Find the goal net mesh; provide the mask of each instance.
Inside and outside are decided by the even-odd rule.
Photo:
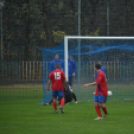
[[[94,95],[93,94],[95,87],[93,87],[83,88],[83,84],[96,81],[95,80],[95,71],[94,67],[97,62],[101,62],[103,67],[106,69],[106,74],[108,85],[108,89],[112,91],[113,92],[113,96],[108,98],[110,99],[109,100],[129,99],[133,99],[134,95],[134,87],[133,83],[134,79],[134,39],[68,39],[68,53],[71,58],[74,59],[77,66],[77,70],[76,75],[73,79],[73,88],[78,98],[78,100],[84,101],[93,100]],[[44,96],[44,101],[47,102],[51,99],[51,92],[47,93],[46,90],[46,84],[49,78],[49,69],[50,63],[54,58],[55,54],[57,54],[61,57],[59,58],[64,60],[64,41],[62,44],[57,47],[49,49],[42,49],[43,55],[43,74],[44,78],[43,83],[43,89],[45,97]]]

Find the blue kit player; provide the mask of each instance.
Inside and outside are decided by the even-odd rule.
[[[69,79],[67,80],[69,80],[69,84],[72,88],[73,81],[73,78],[76,74],[77,69],[75,61],[71,58],[70,57],[69,55],[68,60],[68,68],[69,70],[68,71],[69,75],[68,73],[69,77],[68,75]]]
[[[55,58],[50,64],[49,70],[49,74],[53,71],[55,70],[55,67],[58,63],[61,67],[61,70],[63,70],[63,60],[61,59],[59,59],[59,55],[57,54],[56,53]]]

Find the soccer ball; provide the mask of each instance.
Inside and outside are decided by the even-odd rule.
[[[108,91],[108,96],[112,96],[112,91]]]

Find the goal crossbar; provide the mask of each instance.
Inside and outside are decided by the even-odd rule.
[[[119,39],[128,40],[126,39],[130,40],[134,40],[134,37],[117,37],[113,36],[111,37],[99,36],[93,37],[95,36],[64,36],[64,53],[65,67],[65,74],[67,82],[68,80],[68,40],[71,39],[108,39],[117,40]]]

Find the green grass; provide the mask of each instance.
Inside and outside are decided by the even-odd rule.
[[[93,121],[95,120],[93,119],[97,117],[94,107],[93,102],[89,101],[90,102],[80,102],[76,105],[73,103],[69,104],[69,105],[64,107],[65,113],[63,114],[60,113],[59,108],[57,114],[55,114],[52,106],[43,106],[42,104],[38,104],[39,100],[35,99],[37,100],[23,101],[25,100],[15,101],[1,101],[0,104],[0,134],[106,134],[104,133],[111,134],[133,134],[134,132],[134,101],[108,101],[107,104],[107,108],[109,113],[108,117],[104,120],[100,121]]]
[[[0,101],[14,101],[30,99],[40,99],[40,101],[43,100],[44,96],[43,90],[43,86],[42,84],[32,83],[33,84],[27,83],[28,84],[24,83],[26,84],[20,84],[8,85],[0,86]],[[133,99],[134,93],[134,84],[132,83],[113,83],[108,83],[108,88],[113,92],[113,96],[109,99],[112,100],[129,99]],[[76,84],[73,85],[73,88],[76,95],[78,96],[78,91],[80,94],[81,100],[87,101],[92,100],[93,100],[94,97],[93,92],[95,91],[95,87],[94,86],[84,89],[86,88],[83,88],[84,81],[83,84],[80,84],[80,93],[78,90],[78,85]],[[87,83],[86,81],[85,83]]]

